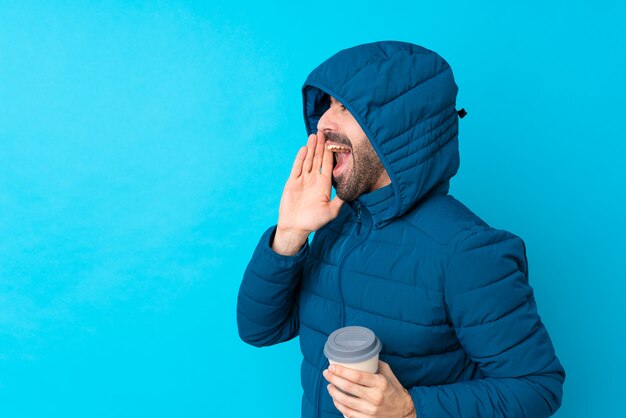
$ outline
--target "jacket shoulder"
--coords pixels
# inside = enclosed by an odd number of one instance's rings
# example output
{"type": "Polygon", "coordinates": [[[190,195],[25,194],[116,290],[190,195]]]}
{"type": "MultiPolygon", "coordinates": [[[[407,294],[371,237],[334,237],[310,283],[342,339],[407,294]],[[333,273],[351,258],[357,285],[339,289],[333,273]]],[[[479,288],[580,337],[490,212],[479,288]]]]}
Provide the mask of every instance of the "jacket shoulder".
{"type": "Polygon", "coordinates": [[[492,229],[488,224],[457,199],[450,195],[439,195],[431,198],[420,204],[403,215],[401,219],[415,228],[435,242],[442,246],[446,246],[469,234],[478,231],[492,229]]]}

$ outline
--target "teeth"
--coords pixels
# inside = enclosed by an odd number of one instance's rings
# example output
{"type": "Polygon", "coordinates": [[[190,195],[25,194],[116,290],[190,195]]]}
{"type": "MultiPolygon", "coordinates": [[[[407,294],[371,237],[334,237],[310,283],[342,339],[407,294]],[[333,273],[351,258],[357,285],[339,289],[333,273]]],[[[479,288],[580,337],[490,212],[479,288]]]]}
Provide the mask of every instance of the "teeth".
{"type": "Polygon", "coordinates": [[[326,148],[329,150],[333,152],[341,153],[350,152],[350,149],[347,147],[345,147],[337,145],[330,145],[326,148]]]}

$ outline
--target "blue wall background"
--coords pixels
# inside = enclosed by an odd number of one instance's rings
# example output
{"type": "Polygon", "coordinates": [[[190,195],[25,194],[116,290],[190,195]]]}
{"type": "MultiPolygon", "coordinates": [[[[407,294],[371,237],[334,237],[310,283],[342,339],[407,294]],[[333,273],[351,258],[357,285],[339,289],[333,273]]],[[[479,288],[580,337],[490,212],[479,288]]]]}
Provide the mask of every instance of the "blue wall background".
{"type": "Polygon", "coordinates": [[[458,104],[470,113],[460,124],[462,166],[450,191],[494,227],[511,230],[525,239],[539,310],[568,374],[563,405],[556,417],[623,417],[626,365],[624,243],[625,137],[622,124],[626,115],[624,5],[621,1],[488,2],[408,2],[322,1],[297,5],[287,2],[243,2],[235,0],[226,2],[0,2],[0,414],[4,417],[296,417],[300,407],[298,340],[261,350],[239,342],[235,319],[236,296],[242,273],[260,234],[276,220],[280,194],[295,152],[306,139],[301,113],[300,87],[309,71],[339,49],[384,38],[410,41],[438,51],[451,64],[460,88],[458,104]]]}

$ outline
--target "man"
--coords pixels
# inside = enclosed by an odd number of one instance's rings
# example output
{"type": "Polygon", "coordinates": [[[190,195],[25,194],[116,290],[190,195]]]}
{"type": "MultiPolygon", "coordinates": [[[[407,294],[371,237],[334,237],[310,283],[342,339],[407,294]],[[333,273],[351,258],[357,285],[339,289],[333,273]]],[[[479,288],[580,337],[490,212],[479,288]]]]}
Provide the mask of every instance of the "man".
{"type": "Polygon", "coordinates": [[[262,237],[247,268],[239,293],[237,316],[241,339],[255,346],[268,346],[299,336],[302,353],[302,417],[522,417],[548,417],[560,407],[565,372],[555,354],[549,335],[540,319],[529,283],[524,241],[509,232],[493,229],[448,193],[450,179],[459,167],[456,100],[457,88],[449,65],[435,52],[404,42],[377,42],[340,51],[313,71],[302,88],[308,143],[298,153],[282,195],[277,226],[269,228],[262,237]],[[338,328],[351,325],[370,327],[383,343],[378,374],[368,374],[338,366],[330,366],[322,351],[328,335],[338,328]],[[336,188],[336,197],[331,200],[331,182],[336,188]],[[307,237],[316,231],[310,246],[307,237]]]}

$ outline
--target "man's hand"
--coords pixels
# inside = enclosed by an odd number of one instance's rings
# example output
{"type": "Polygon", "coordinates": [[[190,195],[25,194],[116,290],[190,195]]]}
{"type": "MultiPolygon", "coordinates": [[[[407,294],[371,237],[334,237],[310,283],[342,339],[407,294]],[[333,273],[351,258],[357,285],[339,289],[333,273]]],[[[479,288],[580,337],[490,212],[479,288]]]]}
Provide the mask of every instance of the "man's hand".
{"type": "Polygon", "coordinates": [[[415,408],[411,397],[396,378],[388,364],[379,360],[379,373],[373,374],[359,371],[334,364],[322,373],[329,382],[328,390],[337,409],[342,412],[345,417],[353,418],[416,418],[415,408]],[[352,395],[341,392],[338,388],[352,395]]]}
{"type": "Polygon", "coordinates": [[[330,201],[332,181],[333,159],[332,152],[326,149],[324,136],[322,132],[309,136],[308,143],[299,150],[293,165],[291,173],[284,188],[280,204],[278,224],[272,245],[272,249],[280,254],[291,255],[297,253],[307,240],[310,233],[317,230],[337,216],[342,205],[343,201],[337,197],[330,201]]]}

